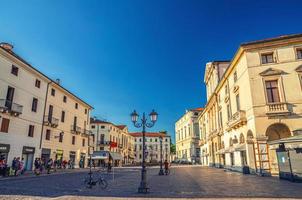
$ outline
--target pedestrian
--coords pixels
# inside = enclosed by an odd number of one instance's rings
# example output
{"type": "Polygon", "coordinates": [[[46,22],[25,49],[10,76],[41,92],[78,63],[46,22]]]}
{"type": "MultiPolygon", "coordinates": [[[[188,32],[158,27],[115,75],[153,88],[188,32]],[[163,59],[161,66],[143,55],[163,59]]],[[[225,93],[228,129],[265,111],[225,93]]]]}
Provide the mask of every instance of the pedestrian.
{"type": "Polygon", "coordinates": [[[47,170],[47,174],[50,174],[51,167],[53,164],[53,160],[50,158],[47,163],[46,166],[47,170]]]}
{"type": "Polygon", "coordinates": [[[42,160],[43,159],[39,158],[39,170],[40,174],[42,174],[44,165],[42,160]]]}
{"type": "Polygon", "coordinates": [[[35,166],[34,173],[37,175],[39,175],[39,171],[40,173],[39,168],[40,168],[39,164],[39,160],[37,157],[34,162],[34,168],[35,166]]]}
{"type": "Polygon", "coordinates": [[[1,157],[0,160],[0,176],[4,176],[2,177],[6,176],[7,169],[7,165],[6,161],[4,157],[1,157]]]}
{"type": "Polygon", "coordinates": [[[23,176],[25,169],[25,164],[24,166],[25,162],[24,164],[24,159],[23,156],[20,162],[19,171],[20,169],[20,174],[22,174],[23,176]]]}
{"type": "Polygon", "coordinates": [[[16,176],[17,174],[18,167],[18,163],[16,162],[18,162],[16,157],[14,157],[12,162],[12,166],[11,167],[13,175],[16,176]]]}
{"type": "Polygon", "coordinates": [[[53,162],[54,168],[55,173],[57,171],[58,161],[56,158],[55,161],[53,162]]]}

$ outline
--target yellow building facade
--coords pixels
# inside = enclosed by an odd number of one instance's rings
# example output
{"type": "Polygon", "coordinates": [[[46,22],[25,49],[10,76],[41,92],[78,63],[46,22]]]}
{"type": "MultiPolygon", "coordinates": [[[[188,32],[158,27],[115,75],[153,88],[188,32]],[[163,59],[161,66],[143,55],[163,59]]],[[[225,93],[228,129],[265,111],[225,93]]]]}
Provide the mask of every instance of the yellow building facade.
{"type": "Polygon", "coordinates": [[[207,63],[204,80],[207,87],[207,103],[203,112],[199,117],[199,125],[202,133],[200,138],[201,158],[203,164],[218,167],[223,167],[245,173],[258,173],[262,175],[279,175],[285,178],[301,177],[302,147],[302,139],[301,135],[302,117],[302,34],[285,36],[241,44],[235,55],[231,61],[219,61],[207,63]]]}

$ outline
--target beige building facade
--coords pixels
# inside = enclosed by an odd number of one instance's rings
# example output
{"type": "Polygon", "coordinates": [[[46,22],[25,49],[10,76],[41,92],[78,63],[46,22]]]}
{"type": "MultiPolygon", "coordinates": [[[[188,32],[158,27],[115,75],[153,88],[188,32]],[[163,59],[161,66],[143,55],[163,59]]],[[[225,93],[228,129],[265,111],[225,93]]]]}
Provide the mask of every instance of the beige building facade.
{"type": "Polygon", "coordinates": [[[202,110],[202,108],[195,108],[197,109],[186,110],[186,112],[175,124],[175,128],[176,150],[176,159],[182,159],[187,160],[193,163],[200,163],[200,150],[199,143],[200,133],[198,121],[198,117],[202,110]]]}
{"type": "Polygon", "coordinates": [[[107,163],[111,159],[114,161],[115,165],[124,165],[131,164],[134,159],[134,151],[133,137],[129,134],[128,129],[126,125],[116,125],[110,122],[105,121],[96,119],[91,119],[91,130],[93,135],[95,139],[94,154],[94,160],[100,165],[107,163]]]}
{"type": "Polygon", "coordinates": [[[39,71],[15,53],[12,45],[5,43],[1,43],[0,46],[0,132],[0,157],[6,159],[9,167],[14,157],[19,157],[24,160],[26,170],[31,170],[33,167],[33,162],[35,158],[73,160],[76,168],[81,158],[87,158],[87,153],[88,147],[87,143],[90,111],[92,107],[61,86],[58,82],[54,81],[39,71]],[[78,131],[73,132],[71,127],[73,125],[77,116],[76,125],[78,131]],[[75,138],[73,142],[73,135],[75,138]]]}
{"type": "MultiPolygon", "coordinates": [[[[165,132],[149,132],[145,133],[145,142],[146,150],[145,161],[148,163],[159,163],[162,155],[162,157],[163,163],[166,159],[169,163],[170,161],[170,141],[171,139],[169,135],[165,132]]],[[[141,132],[137,132],[135,133],[130,133],[130,134],[134,139],[134,151],[135,163],[141,163],[142,161],[143,155],[142,151],[143,147],[143,136],[141,132]]]]}
{"type": "Polygon", "coordinates": [[[203,112],[199,117],[199,123],[202,134],[200,143],[202,160],[204,165],[222,167],[246,173],[255,173],[281,176],[285,178],[292,177],[301,177],[301,165],[302,159],[301,155],[302,141],[301,135],[302,121],[302,84],[301,80],[302,64],[302,35],[290,35],[242,44],[231,61],[219,61],[207,63],[204,81],[207,86],[207,103],[203,112]]]}

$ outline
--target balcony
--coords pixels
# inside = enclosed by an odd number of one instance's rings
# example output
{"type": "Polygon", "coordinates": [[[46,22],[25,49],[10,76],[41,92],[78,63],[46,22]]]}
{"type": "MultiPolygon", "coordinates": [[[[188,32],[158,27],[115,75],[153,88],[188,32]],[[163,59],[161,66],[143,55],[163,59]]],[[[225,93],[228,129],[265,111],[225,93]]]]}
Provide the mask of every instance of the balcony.
{"type": "Polygon", "coordinates": [[[23,106],[13,102],[9,101],[5,99],[0,99],[0,112],[5,113],[7,112],[11,114],[11,115],[18,116],[21,114],[22,114],[23,108],[23,106]]]}
{"type": "Polygon", "coordinates": [[[83,136],[87,136],[91,135],[91,131],[86,129],[83,129],[82,133],[80,134],[83,136]]]}
{"type": "Polygon", "coordinates": [[[45,117],[44,115],[44,125],[49,126],[55,128],[57,127],[59,123],[59,119],[46,115],[45,117]]]}
{"type": "Polygon", "coordinates": [[[246,116],[246,112],[241,110],[239,111],[238,111],[232,115],[231,119],[227,122],[228,130],[235,129],[236,129],[246,124],[247,120],[246,116]]]}
{"type": "Polygon", "coordinates": [[[81,128],[80,127],[75,125],[71,125],[71,133],[76,134],[81,134],[81,128]]]}
{"type": "Polygon", "coordinates": [[[290,112],[288,108],[288,104],[286,103],[279,102],[277,103],[270,103],[266,105],[266,114],[270,116],[274,115],[278,116],[279,115],[286,115],[290,114],[290,112]]]}

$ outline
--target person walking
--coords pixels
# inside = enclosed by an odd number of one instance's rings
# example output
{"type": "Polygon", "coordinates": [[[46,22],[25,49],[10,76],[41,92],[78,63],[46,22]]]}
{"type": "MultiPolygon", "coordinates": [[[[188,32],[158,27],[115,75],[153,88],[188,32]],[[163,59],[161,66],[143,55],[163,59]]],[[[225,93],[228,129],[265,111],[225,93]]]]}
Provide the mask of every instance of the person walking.
{"type": "Polygon", "coordinates": [[[17,176],[18,164],[17,158],[15,156],[12,162],[12,173],[15,175],[13,176],[17,176]]]}
{"type": "Polygon", "coordinates": [[[4,157],[1,157],[0,160],[0,176],[4,176],[2,177],[6,176],[7,168],[7,166],[6,161],[4,157]]]}
{"type": "Polygon", "coordinates": [[[39,158],[36,158],[34,162],[34,168],[35,166],[34,173],[37,175],[39,175],[40,170],[38,169],[40,169],[39,162],[39,158]]]}
{"type": "Polygon", "coordinates": [[[166,160],[165,159],[164,166],[165,170],[165,174],[168,175],[169,169],[169,162],[166,160]]]}
{"type": "Polygon", "coordinates": [[[50,174],[50,171],[53,164],[53,160],[50,158],[47,163],[46,166],[47,170],[47,174],[50,174]]]}
{"type": "Polygon", "coordinates": [[[23,175],[25,170],[25,166],[24,159],[22,156],[22,158],[19,165],[20,174],[23,175]]]}

